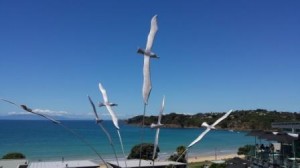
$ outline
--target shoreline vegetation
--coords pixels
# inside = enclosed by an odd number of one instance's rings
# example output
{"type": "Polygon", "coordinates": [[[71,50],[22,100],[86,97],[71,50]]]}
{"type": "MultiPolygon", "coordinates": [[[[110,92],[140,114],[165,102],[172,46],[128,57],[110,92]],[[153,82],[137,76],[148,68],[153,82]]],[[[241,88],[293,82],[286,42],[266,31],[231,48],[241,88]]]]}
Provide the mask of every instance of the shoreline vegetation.
{"type": "MultiPolygon", "coordinates": [[[[272,130],[271,122],[289,122],[300,121],[300,113],[294,112],[286,112],[270,111],[263,109],[257,109],[255,110],[238,110],[231,113],[230,116],[220,123],[217,127],[218,129],[231,130],[243,131],[256,130],[272,130]]],[[[211,112],[207,113],[198,113],[193,115],[174,113],[163,115],[161,122],[168,128],[199,128],[204,121],[210,124],[214,122],[217,118],[222,116],[225,112],[211,112]]],[[[130,125],[141,125],[142,121],[142,114],[128,119],[125,122],[130,125]]],[[[145,125],[149,127],[151,123],[156,123],[157,119],[157,116],[145,116],[145,125]]]]}

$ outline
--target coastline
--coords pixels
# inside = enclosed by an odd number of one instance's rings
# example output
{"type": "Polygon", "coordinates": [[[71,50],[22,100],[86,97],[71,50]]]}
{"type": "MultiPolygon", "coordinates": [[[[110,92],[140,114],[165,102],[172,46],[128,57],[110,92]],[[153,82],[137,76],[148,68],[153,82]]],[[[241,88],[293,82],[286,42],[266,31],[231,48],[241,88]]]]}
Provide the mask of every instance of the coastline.
{"type": "MultiPolygon", "coordinates": [[[[201,162],[210,161],[216,160],[215,157],[215,155],[198,155],[200,156],[196,156],[190,157],[188,159],[188,163],[197,163],[201,162]]],[[[217,156],[217,160],[224,160],[234,158],[234,157],[238,157],[243,159],[246,157],[243,155],[239,155],[232,153],[228,153],[230,154],[225,154],[219,155],[217,156]]],[[[105,164],[104,163],[100,163],[100,167],[105,167],[105,164]]],[[[160,159],[162,160],[157,160],[160,161],[164,161],[167,159],[160,159]]],[[[113,160],[112,158],[111,160],[113,160]]]]}
{"type": "Polygon", "coordinates": [[[189,157],[188,159],[188,163],[202,162],[207,161],[220,160],[224,160],[236,157],[242,158],[246,157],[243,155],[239,155],[232,153],[228,153],[230,154],[225,154],[217,155],[217,157],[214,155],[204,155],[189,157]]]}
{"type": "MultiPolygon", "coordinates": [[[[1,148],[0,155],[1,156],[7,153],[15,151],[23,153],[30,161],[50,161],[61,160],[62,156],[66,160],[73,160],[88,159],[97,160],[98,158],[90,148],[73,136],[66,133],[65,130],[58,128],[57,126],[45,121],[0,121],[0,124],[4,126],[0,130],[0,134],[4,135],[0,143],[1,148]],[[32,136],[27,136],[29,134],[32,136]]],[[[220,130],[210,131],[203,141],[190,150],[187,157],[198,157],[202,158],[206,156],[214,156],[216,153],[219,157],[225,154],[236,153],[238,148],[247,144],[253,144],[253,137],[245,136],[245,132],[235,132],[220,130]],[[222,139],[222,145],[220,142],[222,139]]],[[[188,129],[184,128],[176,129],[161,129],[161,132],[159,142],[160,151],[158,156],[161,161],[168,158],[175,152],[177,147],[185,144],[189,144],[203,129],[188,129]]],[[[90,121],[65,121],[66,125],[75,130],[87,140],[101,155],[106,160],[110,160],[114,158],[111,147],[108,144],[107,139],[103,138],[104,134],[99,129],[95,123],[90,121]]],[[[134,145],[139,143],[139,134],[140,128],[127,125],[122,125],[123,140],[125,145],[125,153],[129,154],[131,149],[134,145]]],[[[111,121],[104,121],[103,124],[113,136],[112,136],[116,146],[118,157],[122,158],[122,155],[115,130],[111,121]]],[[[155,132],[153,129],[145,128],[147,142],[152,143],[155,132]]]]}

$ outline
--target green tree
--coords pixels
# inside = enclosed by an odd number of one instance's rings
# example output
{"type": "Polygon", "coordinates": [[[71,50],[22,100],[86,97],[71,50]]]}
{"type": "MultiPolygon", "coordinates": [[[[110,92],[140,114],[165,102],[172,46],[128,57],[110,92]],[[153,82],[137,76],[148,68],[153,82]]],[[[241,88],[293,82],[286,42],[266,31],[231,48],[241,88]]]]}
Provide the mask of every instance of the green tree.
{"type": "Polygon", "coordinates": [[[237,154],[240,155],[248,155],[250,151],[254,151],[255,147],[254,145],[245,145],[245,146],[238,148],[238,150],[237,154]]]}
{"type": "MultiPolygon", "coordinates": [[[[140,149],[142,145],[142,147],[141,158],[147,160],[152,160],[153,152],[154,148],[154,144],[148,143],[143,143],[141,144],[135,145],[131,150],[130,155],[129,153],[128,159],[140,159],[140,149]]],[[[155,159],[157,158],[158,154],[160,151],[159,147],[157,147],[156,152],[155,159]]]]}
{"type": "Polygon", "coordinates": [[[178,146],[176,150],[176,154],[171,155],[169,158],[169,160],[173,161],[184,162],[182,163],[187,163],[185,156],[186,156],[186,153],[184,153],[186,149],[186,147],[184,146],[178,146]]]}
{"type": "Polygon", "coordinates": [[[9,153],[3,156],[2,159],[22,159],[26,158],[24,154],[17,152],[12,152],[14,153],[9,153]]]}
{"type": "Polygon", "coordinates": [[[226,164],[218,164],[215,163],[211,164],[209,168],[226,168],[226,164]]]}

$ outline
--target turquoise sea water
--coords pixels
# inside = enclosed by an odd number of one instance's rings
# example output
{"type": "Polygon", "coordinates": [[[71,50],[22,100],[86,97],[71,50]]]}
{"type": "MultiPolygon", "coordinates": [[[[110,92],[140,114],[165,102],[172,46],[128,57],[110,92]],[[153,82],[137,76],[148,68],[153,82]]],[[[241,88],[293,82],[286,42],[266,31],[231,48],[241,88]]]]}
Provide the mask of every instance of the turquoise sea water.
{"type": "MultiPolygon", "coordinates": [[[[70,133],[61,127],[48,121],[38,120],[14,120],[0,120],[0,157],[9,152],[22,152],[31,160],[58,160],[63,157],[66,159],[98,159],[92,150],[70,133]]],[[[219,130],[213,130],[206,135],[202,141],[191,148],[189,156],[198,155],[208,155],[229,153],[236,153],[238,147],[248,144],[254,144],[254,137],[245,136],[246,132],[234,132],[219,130]]],[[[186,146],[194,140],[204,129],[198,128],[187,128],[183,129],[175,128],[162,128],[160,132],[159,146],[160,150],[159,157],[164,158],[169,156],[175,152],[177,146],[182,145],[186,146]]],[[[85,138],[90,144],[94,146],[101,155],[106,159],[113,158],[113,153],[106,137],[97,124],[93,121],[63,121],[61,122],[85,138]]],[[[136,144],[141,143],[141,128],[135,126],[127,125],[121,122],[120,129],[124,144],[125,153],[129,154],[131,148],[136,144]]],[[[111,134],[118,154],[122,158],[122,154],[118,137],[111,121],[104,121],[103,124],[111,134]]],[[[154,143],[155,130],[145,127],[144,142],[154,143]]]]}

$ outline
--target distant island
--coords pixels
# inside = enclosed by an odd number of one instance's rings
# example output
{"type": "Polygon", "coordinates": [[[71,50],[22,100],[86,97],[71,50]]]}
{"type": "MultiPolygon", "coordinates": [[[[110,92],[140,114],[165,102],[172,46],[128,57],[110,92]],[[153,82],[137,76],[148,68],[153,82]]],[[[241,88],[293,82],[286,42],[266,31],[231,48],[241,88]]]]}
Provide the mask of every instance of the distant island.
{"type": "MultiPolygon", "coordinates": [[[[219,124],[217,128],[221,129],[236,130],[271,130],[271,122],[291,122],[300,121],[300,113],[294,112],[286,112],[270,111],[263,109],[257,109],[255,110],[239,110],[232,112],[230,116],[219,124]]],[[[194,115],[190,115],[173,113],[167,114],[162,117],[162,122],[166,127],[175,128],[196,128],[201,127],[202,122],[206,121],[209,124],[213,123],[217,119],[222,116],[226,112],[209,112],[207,113],[198,113],[194,115]]],[[[136,116],[127,120],[127,124],[136,125],[142,125],[142,115],[136,116]]],[[[157,116],[145,116],[145,125],[148,126],[152,123],[157,123],[157,116]]]]}

